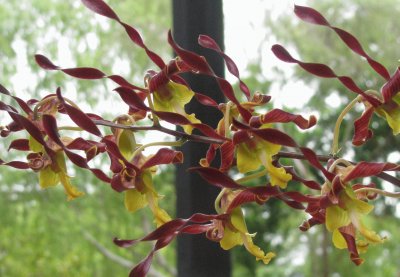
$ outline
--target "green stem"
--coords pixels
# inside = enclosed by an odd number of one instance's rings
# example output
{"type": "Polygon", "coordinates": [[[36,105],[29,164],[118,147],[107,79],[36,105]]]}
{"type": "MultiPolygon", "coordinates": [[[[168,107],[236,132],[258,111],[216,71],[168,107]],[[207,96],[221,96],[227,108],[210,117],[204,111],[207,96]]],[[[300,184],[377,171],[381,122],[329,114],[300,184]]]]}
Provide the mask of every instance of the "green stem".
{"type": "Polygon", "coordinates": [[[396,198],[400,198],[400,192],[390,192],[374,188],[361,188],[354,191],[356,193],[365,192],[369,192],[379,194],[384,196],[396,198]]]}
{"type": "Polygon", "coordinates": [[[159,124],[160,126],[158,117],[153,111],[155,110],[154,107],[151,97],[150,93],[147,97],[147,98],[149,105],[150,109],[152,110],[151,112],[153,120],[153,122],[155,126],[159,126],[159,124]]]}
{"type": "Polygon", "coordinates": [[[59,129],[57,130],[64,130],[79,131],[83,131],[83,129],[79,127],[73,126],[61,126],[57,128],[59,129]]]}
{"type": "Polygon", "coordinates": [[[358,96],[349,103],[343,110],[340,114],[336,122],[334,132],[332,147],[331,153],[334,157],[340,151],[339,146],[339,139],[340,127],[343,120],[345,116],[355,105],[355,104],[361,100],[361,98],[362,97],[358,96]]]}
{"type": "Polygon", "coordinates": [[[237,183],[244,183],[253,179],[254,179],[264,176],[268,173],[268,170],[266,169],[264,169],[260,171],[253,174],[248,175],[236,180],[237,183]]]}
{"type": "Polygon", "coordinates": [[[217,213],[220,214],[222,213],[220,206],[219,206],[221,199],[225,193],[227,189],[225,188],[223,188],[218,195],[214,203],[214,207],[217,213]]]}
{"type": "Polygon", "coordinates": [[[181,146],[188,140],[182,139],[181,140],[175,141],[170,141],[154,142],[142,145],[138,148],[135,151],[132,156],[133,157],[134,157],[145,149],[145,148],[153,146],[181,146]]]}

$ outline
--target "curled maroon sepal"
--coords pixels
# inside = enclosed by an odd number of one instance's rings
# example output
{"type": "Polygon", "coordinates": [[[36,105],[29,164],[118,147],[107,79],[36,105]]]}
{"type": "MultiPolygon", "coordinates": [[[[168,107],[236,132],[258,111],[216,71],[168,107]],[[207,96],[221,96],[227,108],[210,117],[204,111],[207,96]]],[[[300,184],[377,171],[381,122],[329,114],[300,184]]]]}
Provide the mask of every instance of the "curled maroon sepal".
{"type": "Polygon", "coordinates": [[[383,97],[384,103],[388,103],[394,96],[400,92],[400,67],[398,68],[397,68],[394,74],[390,78],[384,85],[381,89],[381,92],[383,97]]]}
{"type": "Polygon", "coordinates": [[[144,44],[143,40],[140,35],[136,29],[120,20],[120,19],[116,14],[104,1],[100,0],[82,0],[82,2],[86,7],[99,14],[114,20],[124,27],[125,30],[132,42],[144,49],[147,55],[158,67],[163,68],[165,67],[165,64],[161,58],[161,57],[152,51],[144,44]]]}
{"type": "Polygon", "coordinates": [[[390,76],[389,72],[383,65],[378,62],[374,60],[366,53],[358,40],[351,34],[344,30],[330,25],[330,24],[319,12],[312,8],[303,6],[295,5],[294,11],[297,16],[304,21],[314,24],[321,25],[329,28],[336,32],[336,33],[340,38],[352,51],[365,58],[374,71],[380,75],[387,80],[389,80],[390,76]]]}
{"type": "Polygon", "coordinates": [[[357,86],[353,79],[347,76],[338,76],[331,68],[324,64],[316,63],[311,63],[303,62],[292,57],[286,49],[282,45],[274,44],[271,49],[275,56],[281,60],[288,63],[296,63],[305,70],[310,73],[319,77],[326,78],[335,78],[339,80],[342,84],[350,90],[360,95],[365,99],[372,105],[375,107],[380,105],[381,103],[379,100],[365,93],[361,88],[357,86]]]}
{"type": "Polygon", "coordinates": [[[214,224],[211,224],[213,220],[224,220],[227,215],[213,215],[201,214],[194,214],[185,220],[180,218],[169,221],[141,239],[136,239],[130,240],[114,238],[114,242],[117,246],[127,248],[139,242],[148,241],[156,241],[156,242],[149,254],[137,265],[131,270],[130,276],[135,277],[145,277],[149,270],[154,253],[170,244],[175,237],[182,233],[191,234],[198,234],[205,233],[214,228],[214,224]]]}
{"type": "Polygon", "coordinates": [[[205,58],[193,52],[184,49],[177,44],[174,40],[171,31],[168,34],[168,41],[171,46],[177,54],[192,70],[194,72],[207,75],[213,77],[217,82],[219,87],[225,96],[237,106],[239,112],[242,116],[246,122],[250,119],[251,113],[241,105],[235,95],[231,84],[226,80],[216,75],[213,71],[205,58]]]}
{"type": "Polygon", "coordinates": [[[240,79],[240,76],[239,71],[236,65],[232,59],[222,51],[218,44],[211,37],[204,35],[200,35],[198,39],[199,44],[204,47],[215,51],[220,54],[223,58],[227,67],[228,71],[233,75],[238,78],[239,82],[239,86],[241,90],[249,100],[250,98],[250,91],[246,84],[240,79]]]}
{"type": "Polygon", "coordinates": [[[33,169],[32,170],[37,172],[46,167],[52,164],[50,158],[42,153],[29,153],[27,156],[28,164],[29,168],[33,169]]]}
{"type": "Polygon", "coordinates": [[[250,126],[257,128],[263,124],[272,123],[287,123],[292,122],[302,129],[308,129],[314,126],[317,122],[316,116],[311,115],[308,120],[301,116],[302,115],[297,115],[284,111],[280,109],[274,109],[264,114],[257,116],[253,116],[250,120],[250,126]]]}
{"type": "Polygon", "coordinates": [[[14,161],[6,162],[1,159],[0,160],[0,165],[4,165],[18,169],[24,169],[22,170],[28,169],[30,168],[29,164],[25,162],[19,161],[14,161]]]}
{"type": "Polygon", "coordinates": [[[244,189],[245,187],[237,183],[232,179],[228,176],[217,169],[210,167],[193,167],[189,169],[189,171],[193,171],[198,173],[201,176],[208,182],[213,185],[221,188],[238,189],[244,189]]]}
{"type": "Polygon", "coordinates": [[[60,88],[57,88],[57,96],[60,102],[63,106],[66,112],[73,122],[77,124],[78,126],[84,130],[97,136],[102,137],[102,135],[100,131],[97,127],[95,123],[90,119],[90,117],[78,108],[68,104],[64,99],[61,94],[61,92],[60,88]]]}

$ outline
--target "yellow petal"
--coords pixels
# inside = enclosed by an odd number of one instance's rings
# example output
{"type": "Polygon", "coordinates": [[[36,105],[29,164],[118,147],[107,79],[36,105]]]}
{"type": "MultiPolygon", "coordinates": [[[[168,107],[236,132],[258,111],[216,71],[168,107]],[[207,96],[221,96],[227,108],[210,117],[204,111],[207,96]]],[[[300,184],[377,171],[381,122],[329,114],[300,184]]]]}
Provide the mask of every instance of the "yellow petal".
{"type": "Polygon", "coordinates": [[[234,231],[229,228],[225,228],[223,237],[220,242],[220,246],[225,250],[229,250],[230,249],[237,245],[242,245],[243,243],[242,237],[240,233],[236,231],[234,231]]]}
{"type": "MultiPolygon", "coordinates": [[[[182,114],[192,123],[201,123],[201,121],[195,117],[195,114],[182,114]]],[[[185,133],[190,134],[192,133],[193,127],[190,125],[184,125],[183,128],[185,132],[185,133]]]]}
{"type": "Polygon", "coordinates": [[[382,108],[377,109],[379,110],[380,114],[383,114],[392,130],[394,135],[396,135],[400,133],[400,108],[396,109],[393,110],[389,112],[382,108]]]}
{"type": "Polygon", "coordinates": [[[252,171],[257,170],[262,164],[255,149],[250,149],[249,145],[246,143],[239,143],[237,147],[237,167],[240,173],[246,173],[252,171]]]}
{"type": "Polygon", "coordinates": [[[236,207],[232,212],[230,218],[231,224],[235,229],[244,234],[249,232],[248,231],[243,215],[243,213],[240,207],[236,207]]]}
{"type": "Polygon", "coordinates": [[[63,186],[68,197],[67,200],[69,201],[74,199],[80,196],[84,195],[84,193],[80,191],[74,186],[72,185],[70,181],[70,177],[65,174],[64,172],[60,172],[58,175],[63,186]]]}
{"type": "Polygon", "coordinates": [[[29,147],[31,151],[36,152],[43,152],[43,146],[35,139],[31,136],[29,136],[29,147]]]}
{"type": "Polygon", "coordinates": [[[119,130],[119,132],[117,138],[117,143],[120,151],[124,158],[130,161],[134,152],[136,147],[136,143],[135,139],[134,134],[132,131],[128,130],[119,130]]]}
{"type": "Polygon", "coordinates": [[[165,86],[161,87],[156,91],[153,92],[153,101],[155,110],[159,111],[172,112],[181,112],[176,110],[176,107],[181,107],[181,110],[188,103],[189,103],[193,96],[194,96],[194,92],[190,90],[187,86],[170,81],[165,86]]]}
{"type": "Polygon", "coordinates": [[[59,183],[59,179],[58,174],[54,172],[50,166],[48,166],[39,171],[39,184],[41,188],[46,188],[54,186],[58,184],[59,183]]]}
{"type": "Polygon", "coordinates": [[[362,223],[361,221],[358,228],[358,230],[368,242],[375,243],[380,243],[384,242],[385,238],[380,237],[377,233],[372,230],[367,229],[362,223]]]}
{"type": "Polygon", "coordinates": [[[244,235],[242,234],[245,246],[248,252],[255,256],[257,261],[262,260],[264,264],[268,264],[272,258],[273,258],[277,255],[276,254],[272,252],[268,252],[267,254],[263,253],[265,252],[253,243],[251,235],[247,234],[244,235]]]}
{"type": "Polygon", "coordinates": [[[272,165],[271,161],[268,161],[267,164],[267,169],[269,174],[270,180],[271,185],[274,186],[276,185],[284,189],[285,188],[287,187],[287,183],[292,179],[292,176],[288,173],[286,172],[284,168],[278,168],[273,165],[272,165]]]}
{"type": "Polygon", "coordinates": [[[337,206],[331,206],[327,208],[326,209],[326,226],[328,230],[329,231],[333,231],[341,227],[346,226],[351,223],[349,216],[347,211],[344,210],[337,206]]]}
{"type": "Polygon", "coordinates": [[[126,191],[125,192],[124,203],[127,210],[131,212],[134,212],[146,206],[148,203],[145,195],[141,193],[135,189],[131,189],[126,191]]]}
{"type": "Polygon", "coordinates": [[[333,229],[332,240],[332,241],[335,247],[339,249],[345,249],[347,248],[347,244],[346,241],[343,236],[339,231],[340,230],[336,229],[334,231],[333,229]]]}

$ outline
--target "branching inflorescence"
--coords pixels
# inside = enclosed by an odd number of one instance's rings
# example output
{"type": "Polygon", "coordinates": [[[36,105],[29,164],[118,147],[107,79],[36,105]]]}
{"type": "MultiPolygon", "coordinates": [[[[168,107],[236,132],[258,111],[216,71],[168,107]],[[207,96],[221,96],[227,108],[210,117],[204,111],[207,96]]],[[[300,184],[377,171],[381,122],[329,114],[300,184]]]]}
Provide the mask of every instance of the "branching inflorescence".
{"type": "Polygon", "coordinates": [[[371,67],[386,80],[380,91],[360,89],[350,77],[337,75],[327,65],[303,62],[294,58],[280,45],[273,45],[272,52],[284,62],[295,63],[307,71],[320,77],[335,78],[358,96],[340,113],[335,127],[331,154],[319,156],[311,149],[299,145],[291,136],[276,128],[276,123],[293,124],[306,130],[318,123],[314,115],[307,118],[278,109],[272,109],[263,114],[257,111],[271,100],[268,95],[252,92],[240,78],[236,65],[219,47],[212,38],[203,35],[199,37],[199,45],[216,51],[222,56],[230,73],[237,77],[243,100],[237,98],[231,83],[215,74],[204,57],[179,47],[169,32],[167,41],[178,56],[167,63],[145,45],[139,33],[131,26],[123,22],[103,0],[82,0],[83,4],[94,12],[118,22],[126,31],[133,43],[142,48],[159,69],[146,72],[143,86],[132,84],[121,76],[109,75],[95,68],[61,68],[42,55],[35,55],[36,63],[45,70],[59,70],[73,77],[83,79],[111,79],[117,86],[114,90],[127,107],[127,112],[110,121],[95,114],[82,111],[76,103],[64,96],[60,88],[41,99],[22,100],[0,85],[0,92],[15,100],[19,108],[0,102],[0,109],[10,115],[12,121],[1,129],[1,136],[5,137],[17,132],[24,132],[28,137],[13,140],[8,149],[26,152],[27,161],[0,161],[4,165],[25,170],[31,169],[38,173],[40,187],[47,188],[62,183],[69,201],[84,194],[73,185],[67,171],[66,161],[90,171],[100,180],[111,185],[112,189],[125,195],[125,208],[132,212],[147,207],[152,211],[157,229],[140,239],[129,240],[115,239],[115,244],[121,247],[128,247],[142,241],[155,241],[154,246],[148,256],[131,271],[131,276],[146,276],[154,253],[167,245],[179,234],[204,234],[209,239],[219,243],[226,251],[238,245],[244,245],[247,251],[266,264],[276,255],[272,252],[265,252],[253,243],[253,230],[248,230],[241,206],[250,203],[265,204],[271,198],[279,199],[293,209],[304,210],[310,217],[300,225],[300,230],[305,231],[315,225],[324,225],[332,234],[333,244],[338,248],[348,249],[352,261],[359,266],[364,261],[358,256],[372,244],[382,243],[385,239],[364,225],[363,218],[375,208],[370,202],[380,195],[387,197],[398,197],[399,193],[390,193],[379,189],[372,183],[366,185],[361,183],[362,178],[376,176],[398,185],[400,181],[384,172],[399,171],[400,166],[392,163],[350,162],[338,156],[340,124],[345,114],[357,103],[364,103],[365,111],[354,123],[353,145],[360,146],[373,136],[368,126],[374,112],[385,118],[395,135],[400,132],[400,70],[391,77],[385,67],[367,55],[356,38],[344,30],[331,26],[321,14],[311,8],[296,6],[295,13],[301,20],[331,28],[351,50],[365,58],[371,67]],[[215,214],[195,214],[185,219],[173,219],[160,205],[161,199],[152,180],[158,165],[181,163],[185,156],[177,149],[188,141],[209,144],[208,151],[197,167],[190,169],[201,175],[208,183],[222,189],[215,201],[215,214]],[[183,73],[200,74],[214,77],[228,102],[218,103],[203,94],[192,91],[187,83],[179,76],[183,73]],[[209,109],[220,109],[222,116],[216,129],[202,123],[194,114],[186,114],[185,107],[193,98],[209,109]],[[325,178],[322,183],[299,176],[293,167],[281,165],[278,159],[283,158],[304,160],[325,178]],[[158,131],[176,137],[176,141],[163,141],[143,145],[134,140],[137,131],[158,131]],[[104,155],[109,157],[109,173],[91,166],[91,160],[104,155]],[[64,130],[90,132],[92,138],[63,136],[64,130]],[[162,146],[154,155],[146,156],[142,153],[144,149],[155,145],[162,146]],[[59,126],[60,117],[68,117],[75,126],[59,126]],[[248,185],[249,180],[260,180],[266,176],[269,181],[255,186],[248,185]],[[164,121],[182,127],[182,132],[162,126],[164,121]],[[290,184],[295,182],[304,184],[303,192],[292,190],[290,184]],[[218,153],[221,157],[219,168],[210,166],[218,153]],[[229,176],[230,170],[237,170],[243,177],[236,179],[229,176]],[[282,151],[286,147],[295,148],[297,152],[282,151]],[[139,120],[147,123],[138,125],[139,120]]]}

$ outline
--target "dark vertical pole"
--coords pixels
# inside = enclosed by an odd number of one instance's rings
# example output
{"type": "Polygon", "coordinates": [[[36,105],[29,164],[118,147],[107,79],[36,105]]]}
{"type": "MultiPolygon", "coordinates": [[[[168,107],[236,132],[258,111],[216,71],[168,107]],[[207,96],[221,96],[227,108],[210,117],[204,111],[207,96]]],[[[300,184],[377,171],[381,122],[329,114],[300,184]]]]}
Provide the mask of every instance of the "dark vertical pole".
{"type": "MultiPolygon", "coordinates": [[[[216,54],[199,46],[197,42],[199,34],[207,34],[215,40],[223,48],[223,16],[221,0],[173,0],[173,34],[176,41],[184,48],[205,56],[217,75],[223,76],[224,68],[222,59],[216,54]]],[[[184,163],[177,168],[176,180],[177,188],[177,216],[185,218],[196,212],[209,213],[214,213],[214,201],[219,191],[208,184],[196,174],[186,172],[189,167],[198,166],[199,160],[205,156],[208,145],[203,145],[188,143],[182,148],[185,158],[184,163]]],[[[178,277],[230,277],[231,267],[229,253],[221,249],[218,243],[212,242],[201,236],[183,236],[178,239],[178,251],[177,255],[178,269],[178,277]]],[[[212,78],[204,76],[197,76],[193,75],[184,76],[193,90],[206,94],[211,97],[219,103],[225,101],[216,83],[212,78]]],[[[188,113],[195,112],[197,117],[205,123],[215,128],[221,115],[219,111],[199,105],[193,101],[188,107],[188,113]]]]}

